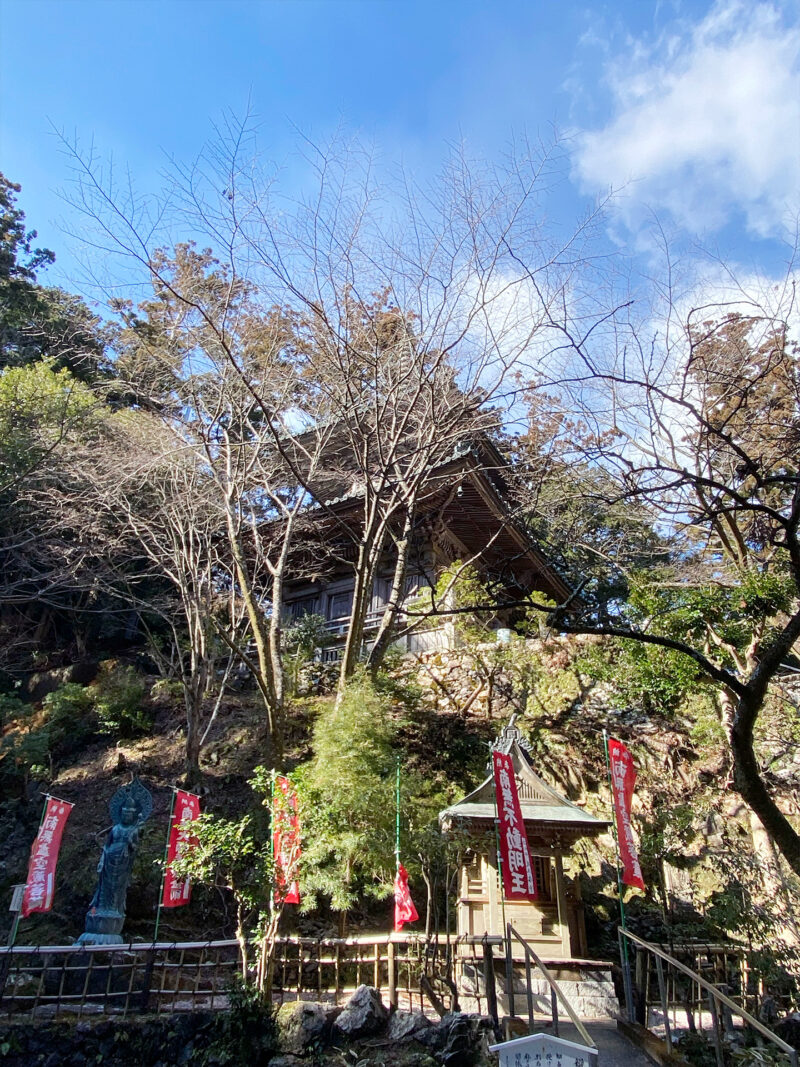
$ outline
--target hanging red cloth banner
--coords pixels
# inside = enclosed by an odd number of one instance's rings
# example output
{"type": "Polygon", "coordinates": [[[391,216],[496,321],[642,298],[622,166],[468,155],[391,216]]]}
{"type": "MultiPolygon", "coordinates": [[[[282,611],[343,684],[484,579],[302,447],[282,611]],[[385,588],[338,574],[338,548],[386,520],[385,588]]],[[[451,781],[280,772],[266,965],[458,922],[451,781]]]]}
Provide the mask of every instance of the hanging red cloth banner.
{"type": "Polygon", "coordinates": [[[617,831],[618,844],[623,871],[622,882],[627,885],[641,889],[645,888],[632,829],[631,816],[632,798],[637,775],[631,754],[623,743],[610,737],[608,743],[610,770],[617,831]]]}
{"type": "Polygon", "coordinates": [[[512,760],[509,755],[494,750],[493,755],[493,769],[499,824],[499,836],[502,866],[504,896],[508,900],[532,900],[537,898],[537,887],[534,867],[531,858],[518,795],[512,760]]]}
{"type": "Polygon", "coordinates": [[[408,883],[408,873],[402,864],[398,864],[394,887],[395,917],[394,927],[395,931],[401,931],[404,924],[418,920],[419,916],[410,894],[408,883]]]}
{"type": "Polygon", "coordinates": [[[51,909],[53,901],[56,869],[63,830],[73,805],[48,795],[43,819],[31,849],[26,885],[24,890],[21,911],[22,918],[34,912],[46,912],[51,909]]]}
{"type": "Polygon", "coordinates": [[[275,868],[275,897],[277,903],[297,904],[301,901],[297,872],[301,853],[297,795],[289,779],[284,776],[276,776],[272,807],[273,829],[273,852],[275,868]]]}
{"type": "Polygon", "coordinates": [[[200,815],[200,797],[178,789],[175,795],[167,854],[167,859],[161,903],[161,907],[175,907],[188,904],[191,896],[191,883],[188,877],[182,881],[175,876],[172,869],[172,863],[187,853],[198,842],[191,830],[191,824],[200,815]]]}

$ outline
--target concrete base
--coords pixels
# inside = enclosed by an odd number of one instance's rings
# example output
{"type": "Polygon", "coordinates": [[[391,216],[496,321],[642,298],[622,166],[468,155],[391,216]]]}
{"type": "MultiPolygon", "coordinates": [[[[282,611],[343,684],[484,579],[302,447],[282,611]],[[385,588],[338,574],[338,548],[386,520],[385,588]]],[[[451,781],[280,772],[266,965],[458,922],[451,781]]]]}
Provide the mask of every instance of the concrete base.
{"type": "MultiPolygon", "coordinates": [[[[620,1007],[613,984],[611,963],[603,961],[568,960],[564,961],[543,961],[577,1016],[582,1019],[616,1019],[620,1013],[620,1007]]],[[[536,1017],[551,1018],[551,987],[538,970],[531,966],[531,986],[533,997],[533,1010],[536,1017]]],[[[479,969],[465,967],[460,987],[462,1010],[472,1010],[464,1005],[476,995],[484,992],[483,974],[479,969]]],[[[514,962],[514,1015],[527,1018],[528,1012],[526,974],[524,965],[514,962]]],[[[510,1015],[505,968],[501,960],[495,960],[495,982],[500,1014],[510,1015]]],[[[565,1011],[559,1001],[559,1016],[566,1016],[565,1011]]]]}

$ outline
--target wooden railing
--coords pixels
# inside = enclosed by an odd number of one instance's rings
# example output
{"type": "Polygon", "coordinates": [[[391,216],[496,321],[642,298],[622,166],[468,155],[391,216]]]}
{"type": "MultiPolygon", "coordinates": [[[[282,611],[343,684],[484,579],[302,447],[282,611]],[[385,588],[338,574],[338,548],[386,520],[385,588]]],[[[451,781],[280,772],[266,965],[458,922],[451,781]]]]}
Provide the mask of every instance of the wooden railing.
{"type": "Polygon", "coordinates": [[[213,1010],[227,1006],[227,995],[234,976],[240,969],[239,946],[235,940],[207,942],[136,944],[116,946],[18,946],[0,949],[0,1016],[28,1015],[97,1014],[167,1013],[203,1009],[213,1010]]]}
{"type": "MultiPolygon", "coordinates": [[[[170,1013],[202,1009],[213,1010],[227,1007],[230,987],[242,964],[236,940],[206,942],[138,944],[115,946],[18,946],[0,949],[0,1016],[36,1015],[170,1013]]],[[[445,1007],[454,1007],[458,997],[453,995],[463,973],[478,973],[485,963],[479,939],[426,938],[408,933],[344,939],[285,937],[275,943],[272,995],[275,1000],[317,1000],[338,1005],[363,983],[374,986],[392,1007],[430,1011],[435,999],[446,1001],[445,1007]]],[[[477,987],[468,994],[479,1012],[488,1010],[486,989],[477,987]]]]}
{"type": "Polygon", "coordinates": [[[743,1025],[781,1051],[790,1067],[798,1067],[798,1053],[720,988],[658,946],[648,942],[620,927],[618,932],[628,1021],[637,1021],[649,1027],[651,1007],[659,1007],[667,1050],[671,1050],[673,1043],[673,1025],[678,1013],[685,1013],[687,1027],[691,1032],[709,1030],[718,1067],[725,1067],[725,1038],[734,1032],[733,1016],[740,1018],[743,1025]],[[654,985],[657,990],[657,999],[651,1002],[649,994],[654,985]],[[656,983],[650,983],[651,969],[655,971],[656,983]],[[635,956],[631,967],[629,952],[635,956]]]}
{"type": "Polygon", "coordinates": [[[507,923],[505,944],[506,958],[506,979],[509,1015],[513,1019],[516,1015],[516,1002],[514,986],[514,957],[513,953],[514,941],[521,945],[524,951],[525,977],[525,991],[528,1019],[529,1033],[533,1033],[535,1028],[534,1007],[534,996],[532,983],[534,966],[542,976],[550,988],[550,1012],[553,1035],[559,1037],[559,1002],[577,1031],[583,1044],[592,1051],[589,1055],[590,1067],[597,1067],[597,1046],[587,1031],[555,979],[546,966],[524,938],[515,929],[511,923],[507,923]]]}

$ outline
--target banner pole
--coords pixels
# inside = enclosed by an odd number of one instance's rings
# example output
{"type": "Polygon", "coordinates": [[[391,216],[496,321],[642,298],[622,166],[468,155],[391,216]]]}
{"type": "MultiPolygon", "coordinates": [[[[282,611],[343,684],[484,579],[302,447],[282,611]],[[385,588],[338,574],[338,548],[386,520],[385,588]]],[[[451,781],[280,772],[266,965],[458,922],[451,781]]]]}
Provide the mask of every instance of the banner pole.
{"type": "Polygon", "coordinates": [[[161,917],[163,896],[171,833],[174,820],[177,791],[174,786],[172,787],[173,797],[170,812],[167,835],[164,854],[164,860],[162,868],[162,874],[158,900],[155,926],[153,940],[154,945],[157,941],[161,917]]]}
{"type": "Polygon", "coordinates": [[[625,910],[624,905],[621,872],[621,861],[617,829],[615,796],[610,766],[609,739],[607,731],[603,728],[603,739],[608,781],[611,793],[612,811],[612,830],[615,847],[616,865],[620,917],[623,930],[627,930],[625,910]]]}
{"type": "Polygon", "coordinates": [[[276,812],[275,808],[276,786],[277,773],[273,766],[270,775],[270,785],[269,808],[270,815],[269,836],[270,877],[269,896],[269,914],[272,920],[276,910],[278,891],[278,883],[276,863],[275,842],[276,812]]]}
{"type": "MultiPolygon", "coordinates": [[[[627,931],[626,915],[623,898],[623,887],[621,873],[621,861],[617,828],[615,795],[610,765],[609,742],[609,736],[607,730],[603,728],[603,737],[606,765],[612,805],[612,829],[615,848],[618,891],[621,927],[623,931],[627,931]]],[[[634,1013],[628,940],[623,936],[621,940],[623,946],[622,959],[623,974],[626,997],[626,1005],[630,1022],[634,1022],[634,1013]]]]}
{"type": "MultiPolygon", "coordinates": [[[[497,791],[494,778],[494,761],[492,756],[491,760],[492,764],[493,789],[495,801],[495,817],[494,821],[497,867],[500,896],[502,927],[502,935],[505,940],[507,934],[505,908],[504,879],[502,856],[499,833],[499,807],[497,797],[497,791]]],[[[492,748],[491,753],[495,752],[492,748]]]]}
{"type": "Polygon", "coordinates": [[[400,758],[399,753],[396,757],[396,779],[395,802],[396,811],[395,830],[395,848],[396,870],[399,870],[400,862],[400,824],[401,816],[400,812],[401,790],[401,781],[400,758]]]}
{"type": "MultiPolygon", "coordinates": [[[[9,947],[13,947],[15,943],[20,922],[22,915],[22,909],[20,905],[20,909],[16,914],[8,944],[9,947]]],[[[51,798],[50,794],[44,792],[44,802],[40,818],[40,822],[34,840],[35,841],[41,830],[47,811],[48,803],[51,798]]],[[[27,889],[27,875],[26,877],[25,889],[27,889]]]]}

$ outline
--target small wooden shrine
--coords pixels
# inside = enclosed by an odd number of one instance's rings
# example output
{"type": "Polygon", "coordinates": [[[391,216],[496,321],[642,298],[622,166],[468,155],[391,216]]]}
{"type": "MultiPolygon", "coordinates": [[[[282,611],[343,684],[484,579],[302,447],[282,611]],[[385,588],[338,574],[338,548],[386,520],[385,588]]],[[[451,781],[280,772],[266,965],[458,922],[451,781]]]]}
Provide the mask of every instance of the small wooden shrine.
{"type": "Polygon", "coordinates": [[[489,775],[476,790],[438,815],[443,833],[462,832],[468,841],[460,871],[458,905],[458,935],[503,935],[508,921],[542,958],[553,960],[579,959],[586,957],[586,935],[578,882],[567,884],[562,861],[579,838],[599,836],[610,826],[563,797],[541,779],[532,769],[528,743],[512,722],[501,731],[495,749],[511,755],[531,857],[535,866],[538,895],[534,901],[504,901],[498,871],[495,823],[497,813],[493,775],[489,775]]]}

